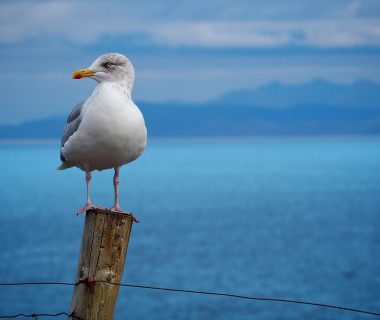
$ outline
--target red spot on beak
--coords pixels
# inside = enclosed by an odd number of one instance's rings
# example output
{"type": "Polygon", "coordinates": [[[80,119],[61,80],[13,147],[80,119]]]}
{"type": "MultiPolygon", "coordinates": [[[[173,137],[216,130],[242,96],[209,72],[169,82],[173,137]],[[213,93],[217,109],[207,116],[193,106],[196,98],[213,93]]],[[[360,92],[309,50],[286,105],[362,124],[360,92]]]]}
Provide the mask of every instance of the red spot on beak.
{"type": "Polygon", "coordinates": [[[79,69],[81,70],[77,70],[72,74],[72,78],[75,79],[80,79],[84,77],[90,77],[96,74],[94,73],[97,73],[89,69],[79,69]]]}

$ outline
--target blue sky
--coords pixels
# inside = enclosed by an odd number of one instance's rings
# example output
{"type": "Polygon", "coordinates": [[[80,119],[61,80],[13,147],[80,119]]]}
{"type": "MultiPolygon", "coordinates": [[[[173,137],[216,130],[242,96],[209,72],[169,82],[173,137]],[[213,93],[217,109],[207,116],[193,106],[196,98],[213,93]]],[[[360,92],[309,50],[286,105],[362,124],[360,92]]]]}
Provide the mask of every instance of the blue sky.
{"type": "Polygon", "coordinates": [[[228,91],[246,88],[254,88],[274,80],[286,83],[303,83],[318,78],[340,83],[350,83],[362,79],[380,82],[380,2],[376,0],[328,0],[310,1],[306,0],[194,1],[187,0],[150,1],[0,1],[0,69],[0,87],[2,97],[0,123],[13,123],[58,114],[67,114],[75,103],[89,94],[95,83],[89,80],[74,81],[69,78],[73,70],[88,66],[99,55],[105,52],[115,51],[124,53],[132,60],[136,71],[136,82],[133,95],[135,100],[163,101],[168,100],[201,101],[212,99],[228,91]]]}

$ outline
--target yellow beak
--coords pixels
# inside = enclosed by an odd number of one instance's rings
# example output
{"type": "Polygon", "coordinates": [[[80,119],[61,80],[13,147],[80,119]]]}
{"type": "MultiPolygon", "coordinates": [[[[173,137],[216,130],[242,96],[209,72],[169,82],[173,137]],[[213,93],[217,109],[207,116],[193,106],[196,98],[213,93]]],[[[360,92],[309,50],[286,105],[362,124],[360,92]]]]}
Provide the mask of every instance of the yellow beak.
{"type": "Polygon", "coordinates": [[[74,73],[72,75],[72,79],[80,79],[84,77],[89,77],[95,75],[95,72],[89,69],[81,69],[74,71],[74,73]]]}

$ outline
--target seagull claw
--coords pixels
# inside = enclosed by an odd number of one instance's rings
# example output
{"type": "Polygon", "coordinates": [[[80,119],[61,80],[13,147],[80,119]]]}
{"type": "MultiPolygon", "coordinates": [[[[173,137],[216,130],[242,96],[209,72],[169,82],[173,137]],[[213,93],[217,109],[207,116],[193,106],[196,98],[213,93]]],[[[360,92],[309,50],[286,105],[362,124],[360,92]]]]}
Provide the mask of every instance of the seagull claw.
{"type": "Polygon", "coordinates": [[[113,206],[115,207],[110,208],[109,210],[114,213],[119,214],[126,215],[132,217],[133,221],[137,223],[139,223],[139,220],[134,216],[133,216],[131,212],[128,212],[124,211],[119,207],[113,206]]]}
{"type": "Polygon", "coordinates": [[[104,210],[106,209],[100,206],[96,205],[95,205],[91,203],[86,203],[84,207],[83,207],[78,210],[77,215],[79,215],[88,211],[89,210],[100,209],[104,210]]]}

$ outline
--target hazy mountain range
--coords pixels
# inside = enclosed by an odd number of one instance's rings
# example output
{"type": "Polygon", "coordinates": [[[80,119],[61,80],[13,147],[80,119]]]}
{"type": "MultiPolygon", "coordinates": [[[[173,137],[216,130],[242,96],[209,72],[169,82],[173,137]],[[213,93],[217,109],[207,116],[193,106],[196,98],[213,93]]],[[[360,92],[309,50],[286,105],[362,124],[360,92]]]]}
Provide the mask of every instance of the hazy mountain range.
{"type": "MultiPolygon", "coordinates": [[[[380,134],[380,85],[369,81],[362,81],[349,85],[341,85],[317,80],[310,83],[301,85],[285,85],[277,82],[273,82],[256,89],[248,89],[231,92],[215,100],[203,103],[167,102],[154,103],[142,102],[137,103],[143,112],[150,136],[229,136],[274,135],[342,134],[380,134]]],[[[0,126],[0,138],[51,138],[60,137],[66,120],[66,114],[23,123],[19,125],[0,126]]]]}

